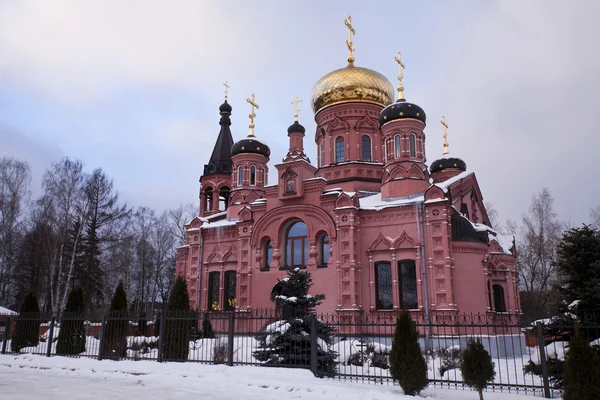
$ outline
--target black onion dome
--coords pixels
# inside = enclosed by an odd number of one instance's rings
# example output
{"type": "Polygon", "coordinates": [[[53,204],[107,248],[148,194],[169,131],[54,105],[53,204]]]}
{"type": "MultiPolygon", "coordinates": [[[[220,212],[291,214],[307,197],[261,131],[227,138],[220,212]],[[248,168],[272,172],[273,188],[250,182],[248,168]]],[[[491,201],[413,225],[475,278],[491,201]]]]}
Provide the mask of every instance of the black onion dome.
{"type": "Polygon", "coordinates": [[[219,108],[220,113],[227,113],[231,114],[232,108],[227,101],[226,99],[224,102],[219,108]]]}
{"type": "Polygon", "coordinates": [[[305,133],[305,128],[297,121],[296,121],[291,125],[290,125],[287,131],[289,132],[287,133],[298,132],[305,133]]]}
{"type": "Polygon", "coordinates": [[[398,101],[388,106],[382,110],[379,116],[379,124],[382,126],[390,121],[404,119],[417,119],[426,124],[426,115],[424,110],[419,106],[415,104],[407,102],[405,99],[399,99],[398,101]]]}
{"type": "Polygon", "coordinates": [[[258,154],[262,155],[268,158],[270,155],[270,150],[267,145],[262,143],[256,139],[251,137],[248,137],[233,144],[231,151],[231,155],[233,156],[244,153],[258,154]]]}
{"type": "Polygon", "coordinates": [[[466,171],[467,167],[465,162],[461,159],[457,158],[443,158],[433,162],[430,167],[430,173],[434,173],[440,171],[451,169],[457,170],[466,171]]]}

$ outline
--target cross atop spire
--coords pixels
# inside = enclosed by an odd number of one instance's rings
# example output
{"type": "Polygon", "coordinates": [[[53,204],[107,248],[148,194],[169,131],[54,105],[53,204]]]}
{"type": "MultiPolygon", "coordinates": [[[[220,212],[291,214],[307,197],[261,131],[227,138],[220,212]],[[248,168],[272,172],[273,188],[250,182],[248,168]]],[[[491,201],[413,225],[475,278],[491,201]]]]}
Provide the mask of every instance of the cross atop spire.
{"type": "Polygon", "coordinates": [[[227,100],[228,96],[228,90],[230,87],[228,84],[227,80],[226,82],[222,84],[225,86],[225,100],[227,100]]]}
{"type": "Polygon", "coordinates": [[[293,109],[295,113],[294,114],[294,119],[296,122],[298,121],[300,108],[299,109],[298,103],[302,102],[302,98],[301,100],[298,96],[294,96],[296,97],[291,101],[291,104],[294,104],[294,108],[293,109]]]}
{"type": "Polygon", "coordinates": [[[255,108],[259,110],[259,106],[255,101],[255,95],[253,92],[251,99],[247,97],[246,101],[251,105],[251,112],[249,115],[250,122],[249,127],[249,132],[248,137],[254,137],[254,126],[255,128],[254,120],[255,116],[256,118],[255,108]]]}
{"type": "Polygon", "coordinates": [[[399,84],[397,88],[398,94],[398,100],[403,99],[404,99],[404,88],[402,80],[403,80],[403,69],[405,69],[405,65],[402,60],[402,56],[401,51],[398,51],[398,53],[394,58],[395,60],[398,64],[398,74],[397,79],[398,77],[399,84]]]}
{"type": "Polygon", "coordinates": [[[349,37],[346,41],[347,46],[349,51],[349,54],[347,60],[351,66],[355,60],[353,53],[356,50],[353,46],[353,35],[356,35],[356,32],[352,25],[352,19],[350,15],[345,19],[344,18],[344,23],[347,27],[349,31],[349,37]]]}
{"type": "Polygon", "coordinates": [[[448,124],[447,124],[445,116],[442,116],[442,117],[441,121],[440,121],[444,128],[443,139],[444,137],[444,142],[443,147],[444,145],[443,155],[445,155],[449,154],[449,145],[447,139],[447,132],[448,124]]]}

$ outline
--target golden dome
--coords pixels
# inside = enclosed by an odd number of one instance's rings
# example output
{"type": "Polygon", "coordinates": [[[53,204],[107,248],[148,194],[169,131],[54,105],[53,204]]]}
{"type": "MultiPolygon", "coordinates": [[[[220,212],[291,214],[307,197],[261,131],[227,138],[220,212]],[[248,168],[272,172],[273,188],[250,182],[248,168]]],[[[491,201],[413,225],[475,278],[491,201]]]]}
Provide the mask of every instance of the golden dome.
{"type": "Polygon", "coordinates": [[[337,104],[352,102],[362,102],[376,104],[385,107],[394,101],[395,91],[392,85],[385,76],[375,71],[365,68],[357,67],[350,63],[347,67],[336,70],[322,77],[314,86],[311,93],[311,99],[313,110],[315,114],[327,107],[337,104]]]}

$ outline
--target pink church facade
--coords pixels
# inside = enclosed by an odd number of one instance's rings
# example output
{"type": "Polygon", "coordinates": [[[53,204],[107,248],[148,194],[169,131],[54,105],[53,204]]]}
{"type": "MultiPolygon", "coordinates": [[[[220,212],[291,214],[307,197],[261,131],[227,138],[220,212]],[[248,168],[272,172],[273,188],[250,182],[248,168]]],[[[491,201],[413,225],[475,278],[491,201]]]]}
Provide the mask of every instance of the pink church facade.
{"type": "Polygon", "coordinates": [[[312,294],[324,293],[326,298],[316,311],[347,317],[389,314],[405,309],[430,315],[472,313],[492,315],[503,314],[518,315],[521,311],[517,286],[517,267],[513,238],[502,237],[492,229],[475,174],[467,170],[465,162],[457,158],[442,158],[428,165],[425,152],[426,116],[422,108],[405,100],[401,89],[396,102],[392,85],[378,72],[354,66],[353,59],[347,67],[332,72],[321,79],[313,89],[312,102],[317,127],[314,138],[318,148],[315,166],[304,152],[305,129],[296,121],[288,128],[289,150],[283,161],[270,167],[277,170],[278,182],[268,183],[270,151],[266,143],[253,135],[234,143],[230,129],[231,106],[226,102],[220,107],[221,127],[211,158],[202,173],[200,192],[200,215],[186,225],[186,244],[178,249],[176,273],[187,280],[191,307],[200,310],[242,311],[274,307],[269,297],[278,280],[285,277],[287,269],[300,268],[310,272],[313,278],[312,294]]]}

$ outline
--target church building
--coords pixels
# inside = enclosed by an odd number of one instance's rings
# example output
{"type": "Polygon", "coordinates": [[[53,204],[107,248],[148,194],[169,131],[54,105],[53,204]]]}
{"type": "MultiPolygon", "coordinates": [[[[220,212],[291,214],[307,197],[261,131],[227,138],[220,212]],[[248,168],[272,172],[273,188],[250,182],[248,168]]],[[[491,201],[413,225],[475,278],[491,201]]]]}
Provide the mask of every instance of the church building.
{"type": "Polygon", "coordinates": [[[298,268],[311,272],[314,283],[311,292],[325,294],[326,298],[317,310],[347,318],[357,316],[375,316],[404,309],[433,315],[442,313],[517,314],[521,312],[517,283],[517,264],[513,237],[503,237],[492,229],[475,174],[462,159],[449,156],[445,121],[443,117],[444,156],[428,165],[425,150],[427,115],[423,108],[405,99],[402,72],[404,67],[399,52],[395,59],[399,67],[397,91],[387,78],[375,71],[355,65],[351,20],[349,18],[348,65],[325,75],[314,86],[310,98],[317,126],[314,136],[317,148],[315,165],[304,151],[305,129],[298,120],[298,99],[294,100],[295,120],[288,128],[289,150],[282,162],[270,166],[270,150],[264,133],[255,134],[254,116],[257,105],[254,95],[247,100],[251,109],[249,135],[235,143],[232,136],[230,116],[233,110],[226,100],[220,107],[220,130],[211,156],[200,178],[200,215],[186,225],[186,244],[178,248],[176,273],[187,280],[191,307],[199,310],[240,311],[275,307],[269,298],[278,280],[284,278],[287,270],[298,268]],[[277,182],[268,182],[269,168],[277,169],[277,182]]]}

